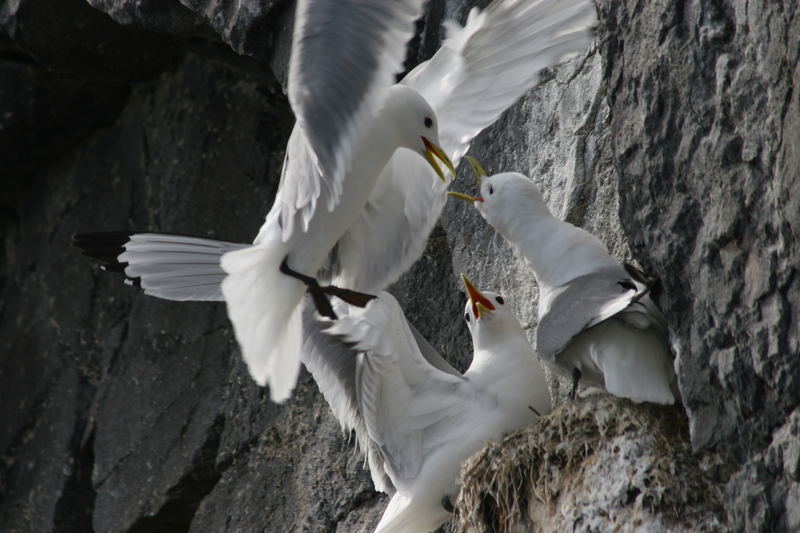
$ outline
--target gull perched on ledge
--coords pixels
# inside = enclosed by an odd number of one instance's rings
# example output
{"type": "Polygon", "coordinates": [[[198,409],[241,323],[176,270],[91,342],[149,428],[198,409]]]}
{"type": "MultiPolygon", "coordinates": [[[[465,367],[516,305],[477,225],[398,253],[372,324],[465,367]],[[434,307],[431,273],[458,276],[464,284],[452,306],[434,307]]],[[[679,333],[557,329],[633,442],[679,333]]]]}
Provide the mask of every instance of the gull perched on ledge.
{"type": "Polygon", "coordinates": [[[489,292],[482,293],[463,277],[469,297],[465,307],[465,317],[473,342],[474,352],[471,365],[463,375],[458,374],[410,327],[397,301],[385,291],[364,309],[358,309],[334,322],[323,332],[333,338],[308,337],[318,348],[316,355],[312,346],[305,347],[311,358],[306,364],[345,429],[355,429],[359,443],[367,453],[375,487],[393,495],[374,533],[425,533],[436,528],[449,518],[458,489],[456,482],[461,463],[491,440],[528,424],[551,410],[549,393],[541,365],[517,320],[501,295],[489,292]]]}
{"type": "Polygon", "coordinates": [[[539,288],[538,319],[536,348],[542,359],[564,375],[573,379],[573,395],[580,379],[620,397],[663,404],[674,404],[674,373],[666,336],[666,320],[649,295],[649,287],[643,275],[631,266],[623,267],[597,238],[586,231],[553,216],[536,185],[524,175],[511,172],[481,178],[485,173],[478,163],[470,158],[480,185],[480,194],[477,198],[455,192],[450,195],[471,202],[485,219],[532,268],[539,288]]]}

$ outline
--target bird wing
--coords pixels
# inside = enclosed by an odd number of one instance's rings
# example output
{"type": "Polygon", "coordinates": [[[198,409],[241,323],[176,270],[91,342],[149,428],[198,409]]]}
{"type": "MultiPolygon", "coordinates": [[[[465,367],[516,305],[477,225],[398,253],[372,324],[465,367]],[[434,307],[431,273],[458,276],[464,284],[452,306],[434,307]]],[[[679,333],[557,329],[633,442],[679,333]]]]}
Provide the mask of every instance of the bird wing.
{"type": "Polygon", "coordinates": [[[431,232],[446,201],[446,185],[433,174],[427,162],[412,151],[400,147],[384,168],[365,206],[354,223],[337,243],[336,251],[329,258],[329,269],[336,275],[334,283],[366,292],[378,292],[392,283],[418,259],[424,250],[428,236],[431,232]]]}
{"type": "MultiPolygon", "coordinates": [[[[378,445],[370,437],[359,404],[356,379],[359,372],[359,351],[352,342],[348,342],[341,337],[328,334],[323,331],[331,325],[330,321],[320,320],[315,307],[309,296],[305,296],[302,313],[304,340],[301,360],[312,375],[338,421],[345,431],[355,431],[357,444],[366,455],[376,489],[391,494],[396,490],[385,472],[383,456],[378,445]]],[[[425,360],[435,367],[452,375],[461,376],[422,336],[411,323],[407,323],[425,360]]],[[[339,300],[333,300],[333,305],[338,316],[342,317],[348,314],[348,307],[339,300]]]]}
{"type": "Polygon", "coordinates": [[[437,114],[441,146],[455,164],[468,149],[472,138],[496,120],[500,115],[538,81],[541,70],[553,66],[571,55],[586,49],[593,39],[596,11],[593,0],[496,0],[483,11],[474,8],[470,11],[467,22],[463,27],[452,21],[446,22],[447,38],[433,57],[413,70],[401,81],[425,97],[437,114]]]}
{"type": "Polygon", "coordinates": [[[394,76],[401,71],[407,42],[413,36],[415,20],[421,15],[423,0],[385,0],[377,2],[358,0],[299,0],[297,4],[288,82],[288,97],[297,120],[287,152],[286,167],[311,165],[314,171],[292,172],[292,186],[283,192],[282,199],[289,208],[314,211],[320,191],[324,188],[327,192],[327,209],[334,209],[342,190],[342,182],[349,168],[353,149],[361,140],[383,97],[383,90],[394,84],[394,76]]]}
{"type": "MultiPolygon", "coordinates": [[[[330,322],[319,318],[311,298],[307,295],[304,299],[302,316],[303,326],[303,347],[301,360],[314,379],[342,428],[347,432],[354,431],[358,447],[366,455],[375,489],[392,495],[395,491],[393,484],[385,473],[383,457],[378,446],[369,436],[358,402],[356,379],[358,372],[359,353],[352,344],[339,337],[324,333],[324,329],[330,326],[330,322]]],[[[348,311],[341,301],[333,301],[337,315],[344,316],[348,311]]]]}
{"type": "Polygon", "coordinates": [[[477,393],[465,378],[442,371],[427,362],[419,348],[400,306],[392,296],[384,292],[363,311],[356,310],[351,315],[338,319],[326,332],[341,338],[350,343],[359,351],[356,384],[358,403],[369,437],[378,447],[384,459],[386,470],[398,490],[408,489],[417,476],[424,461],[434,447],[442,444],[443,428],[455,420],[473,404],[477,393]]]}
{"type": "Polygon", "coordinates": [[[555,288],[548,299],[550,305],[541,315],[537,328],[536,348],[541,357],[550,362],[554,362],[556,355],[562,351],[573,338],[582,332],[612,317],[618,315],[631,325],[643,329],[650,327],[665,328],[663,317],[654,304],[647,296],[648,287],[628,276],[620,266],[619,268],[608,268],[576,278],[559,287],[555,288]]]}
{"type": "MultiPolygon", "coordinates": [[[[595,4],[590,0],[496,1],[482,12],[473,9],[464,28],[453,22],[446,23],[448,37],[433,58],[415,69],[401,81],[424,96],[437,114],[441,145],[456,166],[477,133],[491,124],[526,91],[537,83],[540,71],[587,47],[593,38],[592,26],[596,21],[595,4]]],[[[339,242],[337,254],[330,258],[330,271],[347,273],[347,279],[337,279],[337,283],[367,291],[381,290],[393,282],[419,258],[446,201],[445,184],[438,180],[427,162],[407,150],[399,149],[381,174],[364,211],[339,242]]]]}

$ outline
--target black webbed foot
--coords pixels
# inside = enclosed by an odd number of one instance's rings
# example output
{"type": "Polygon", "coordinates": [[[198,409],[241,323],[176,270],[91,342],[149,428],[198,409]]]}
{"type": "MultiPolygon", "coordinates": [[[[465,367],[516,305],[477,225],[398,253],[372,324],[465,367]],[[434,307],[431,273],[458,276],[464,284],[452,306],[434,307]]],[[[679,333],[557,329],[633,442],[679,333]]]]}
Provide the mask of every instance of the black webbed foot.
{"type": "Polygon", "coordinates": [[[342,300],[351,305],[363,308],[373,299],[377,299],[377,296],[371,294],[363,293],[330,285],[321,287],[322,291],[330,296],[334,296],[342,300]]]}
{"type": "Polygon", "coordinates": [[[327,295],[334,296],[352,305],[364,308],[369,301],[377,297],[374,295],[368,294],[337,287],[332,285],[326,286],[321,286],[317,280],[313,277],[302,274],[290,268],[287,263],[288,255],[280,265],[280,271],[284,274],[299,280],[305,284],[319,314],[333,320],[338,318],[334,311],[329,299],[327,295]]]}

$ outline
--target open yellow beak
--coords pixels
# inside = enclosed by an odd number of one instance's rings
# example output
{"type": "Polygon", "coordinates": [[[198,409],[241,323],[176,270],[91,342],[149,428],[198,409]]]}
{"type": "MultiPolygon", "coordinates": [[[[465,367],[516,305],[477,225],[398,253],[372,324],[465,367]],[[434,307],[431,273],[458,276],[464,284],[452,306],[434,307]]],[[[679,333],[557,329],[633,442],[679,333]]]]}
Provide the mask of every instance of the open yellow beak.
{"type": "MultiPolygon", "coordinates": [[[[487,176],[486,172],[478,161],[474,158],[470,156],[464,156],[472,169],[480,188],[482,181],[482,176],[487,176]]],[[[452,197],[472,203],[477,202],[484,202],[484,199],[480,196],[472,196],[462,193],[451,191],[447,192],[447,194],[452,197]]]]}
{"type": "Polygon", "coordinates": [[[443,182],[446,182],[444,174],[435,158],[438,158],[447,167],[454,179],[456,174],[455,169],[449,158],[442,149],[423,136],[422,139],[424,145],[426,149],[424,155],[425,158],[443,182]]]}
{"type": "Polygon", "coordinates": [[[462,272],[461,277],[467,291],[475,317],[479,319],[483,315],[489,315],[495,308],[491,301],[482,294],[466,277],[462,272]]]}
{"type": "Polygon", "coordinates": [[[482,183],[482,176],[489,176],[479,162],[474,158],[470,156],[465,156],[465,158],[471,167],[476,178],[479,187],[482,183]]]}

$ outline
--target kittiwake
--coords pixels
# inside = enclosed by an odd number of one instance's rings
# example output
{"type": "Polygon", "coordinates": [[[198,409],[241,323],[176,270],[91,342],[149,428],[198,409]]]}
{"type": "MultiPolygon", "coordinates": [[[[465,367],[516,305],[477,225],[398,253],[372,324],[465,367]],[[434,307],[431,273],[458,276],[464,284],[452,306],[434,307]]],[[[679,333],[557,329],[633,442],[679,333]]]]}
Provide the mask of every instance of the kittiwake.
{"type": "Polygon", "coordinates": [[[482,168],[472,160],[480,185],[480,197],[454,193],[450,195],[472,202],[483,217],[532,268],[539,288],[538,321],[536,332],[536,348],[542,359],[573,381],[573,396],[579,379],[606,390],[611,394],[638,402],[674,404],[676,391],[672,358],[668,347],[666,319],[649,295],[650,287],[644,275],[630,265],[623,267],[597,238],[586,231],[553,216],[536,185],[524,175],[512,172],[481,178],[482,168]]]}
{"type": "Polygon", "coordinates": [[[318,346],[312,360],[305,362],[343,426],[348,430],[355,429],[359,442],[367,455],[375,487],[393,495],[374,533],[425,533],[435,529],[449,518],[459,489],[456,481],[462,462],[489,442],[505,433],[527,425],[552,409],[543,370],[524,332],[501,295],[490,292],[481,293],[464,277],[469,297],[465,307],[465,318],[473,340],[474,353],[471,365],[463,375],[457,373],[408,323],[397,301],[385,291],[364,309],[357,309],[333,322],[324,332],[329,338],[320,335],[306,337],[318,346]]]}

